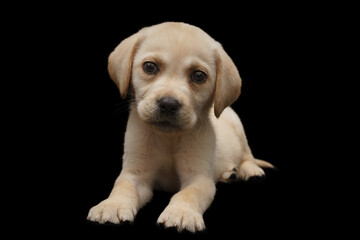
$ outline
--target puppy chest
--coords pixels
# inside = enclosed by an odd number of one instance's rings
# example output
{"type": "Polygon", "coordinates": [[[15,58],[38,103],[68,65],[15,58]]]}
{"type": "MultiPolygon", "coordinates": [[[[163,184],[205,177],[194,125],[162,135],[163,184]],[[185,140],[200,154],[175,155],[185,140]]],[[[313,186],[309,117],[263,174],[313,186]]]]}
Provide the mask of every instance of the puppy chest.
{"type": "Polygon", "coordinates": [[[160,167],[155,176],[154,183],[154,187],[159,190],[169,191],[171,192],[176,191],[178,190],[180,185],[179,178],[174,166],[172,164],[171,166],[167,165],[168,166],[160,166],[160,167]]]}
{"type": "Polygon", "coordinates": [[[177,167],[177,163],[178,159],[176,157],[178,151],[180,151],[178,141],[174,141],[174,139],[167,139],[170,140],[166,142],[162,141],[162,144],[157,146],[159,147],[156,150],[156,168],[154,182],[155,187],[161,190],[170,191],[174,191],[178,190],[180,185],[177,167]]]}

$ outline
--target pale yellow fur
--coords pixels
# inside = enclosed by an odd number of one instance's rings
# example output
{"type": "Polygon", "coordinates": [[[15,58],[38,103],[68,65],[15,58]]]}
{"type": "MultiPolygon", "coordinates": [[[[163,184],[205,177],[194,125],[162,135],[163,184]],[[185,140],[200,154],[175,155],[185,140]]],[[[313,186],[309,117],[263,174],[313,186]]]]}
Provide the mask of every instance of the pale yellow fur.
{"type": "Polygon", "coordinates": [[[235,173],[237,178],[245,180],[253,176],[261,176],[265,173],[260,167],[273,167],[268,163],[254,158],[248,145],[242,124],[236,113],[229,107],[240,95],[241,80],[236,67],[221,45],[199,28],[183,23],[168,22],[143,29],[121,42],[109,58],[109,74],[117,85],[123,98],[130,93],[134,102],[131,107],[125,138],[122,170],[109,197],[89,210],[88,219],[99,223],[110,222],[133,221],[137,211],[151,199],[153,189],[157,189],[176,192],[169,204],[158,218],[158,223],[162,223],[166,227],[176,227],[180,230],[185,229],[192,232],[203,230],[205,226],[202,215],[211,203],[215,195],[215,182],[220,181],[228,181],[231,174],[235,173]],[[182,103],[175,129],[163,129],[153,124],[156,113],[156,101],[162,97],[172,97],[182,103]],[[199,69],[207,73],[206,83],[197,84],[188,79],[192,69],[199,69]],[[143,64],[147,61],[156,62],[160,69],[158,74],[152,75],[144,73],[143,64]]]}

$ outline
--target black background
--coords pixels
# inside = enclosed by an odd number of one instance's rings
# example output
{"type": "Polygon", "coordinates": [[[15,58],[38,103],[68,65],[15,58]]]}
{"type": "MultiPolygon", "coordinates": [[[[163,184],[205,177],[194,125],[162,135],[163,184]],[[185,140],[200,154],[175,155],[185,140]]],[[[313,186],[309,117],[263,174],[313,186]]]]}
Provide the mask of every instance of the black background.
{"type": "Polygon", "coordinates": [[[29,150],[40,159],[34,165],[45,169],[35,176],[35,184],[46,197],[40,204],[43,211],[40,217],[54,228],[52,234],[107,238],[111,236],[125,237],[143,234],[150,236],[180,236],[194,237],[221,234],[225,237],[258,236],[270,237],[285,236],[289,237],[303,236],[316,227],[317,211],[305,222],[299,221],[308,214],[309,205],[316,207],[317,202],[312,199],[312,190],[305,187],[307,171],[302,171],[300,162],[309,155],[301,139],[307,136],[305,124],[310,110],[307,106],[307,98],[311,93],[309,86],[304,85],[304,79],[309,79],[309,73],[313,68],[313,57],[308,55],[314,43],[311,38],[314,27],[309,21],[313,12],[299,7],[285,6],[285,10],[275,6],[246,7],[227,5],[207,9],[193,5],[178,9],[176,4],[160,10],[152,2],[143,12],[135,11],[133,7],[108,6],[105,10],[96,6],[66,7],[51,8],[41,14],[33,21],[21,23],[24,28],[32,30],[30,35],[23,33],[19,35],[29,38],[30,54],[42,60],[33,60],[38,81],[38,92],[31,97],[31,112],[36,116],[27,122],[31,134],[39,137],[32,142],[36,147],[29,150]],[[222,44],[238,68],[243,81],[242,94],[232,106],[242,120],[250,146],[255,157],[269,161],[277,167],[278,171],[266,170],[267,177],[262,183],[245,183],[217,184],[217,192],[213,203],[203,216],[208,231],[199,234],[177,233],[173,230],[164,230],[156,225],[156,220],[171,198],[171,193],[155,192],[152,201],[140,210],[133,224],[120,225],[100,225],[86,221],[88,210],[107,197],[117,176],[120,172],[123,149],[123,140],[128,114],[128,102],[120,98],[119,92],[107,73],[107,59],[112,50],[124,39],[144,27],[165,21],[181,21],[198,26],[222,44]],[[48,188],[50,182],[54,187],[48,188]]]}

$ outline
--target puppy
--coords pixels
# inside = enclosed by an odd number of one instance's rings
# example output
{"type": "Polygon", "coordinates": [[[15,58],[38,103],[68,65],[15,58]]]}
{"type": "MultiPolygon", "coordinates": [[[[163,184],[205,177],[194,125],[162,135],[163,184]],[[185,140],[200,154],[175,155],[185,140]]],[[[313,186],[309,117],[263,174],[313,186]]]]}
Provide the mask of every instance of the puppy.
{"type": "Polygon", "coordinates": [[[156,221],[166,227],[175,227],[180,231],[185,229],[192,232],[204,230],[205,226],[202,215],[212,202],[216,191],[215,184],[219,181],[225,182],[235,179],[247,180],[252,177],[265,175],[262,167],[273,167],[270,163],[254,158],[248,145],[242,124],[236,113],[229,106],[240,96],[241,80],[236,67],[221,45],[200,29],[194,26],[182,23],[168,22],[145,28],[121,42],[110,55],[108,67],[110,76],[118,87],[122,98],[129,94],[132,100],[125,138],[122,170],[114,185],[109,197],[89,210],[88,220],[104,223],[106,222],[117,223],[128,221],[132,222],[139,209],[152,199],[153,189],[177,192],[156,221]]]}

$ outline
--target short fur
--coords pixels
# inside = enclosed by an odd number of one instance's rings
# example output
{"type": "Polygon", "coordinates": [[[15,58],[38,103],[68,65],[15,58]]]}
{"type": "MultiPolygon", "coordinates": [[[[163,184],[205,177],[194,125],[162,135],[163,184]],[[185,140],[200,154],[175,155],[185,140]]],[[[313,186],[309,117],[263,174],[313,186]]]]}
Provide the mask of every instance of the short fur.
{"type": "Polygon", "coordinates": [[[199,28],[183,23],[167,22],[154,26],[145,28],[121,42],[110,55],[108,69],[111,77],[119,88],[121,97],[125,98],[131,85],[133,102],[130,107],[130,113],[125,136],[122,171],[116,181],[109,197],[89,210],[88,219],[101,223],[107,222],[118,223],[125,221],[133,221],[137,211],[150,200],[154,189],[158,189],[176,192],[169,204],[158,218],[158,222],[167,227],[175,227],[179,230],[185,229],[192,232],[204,230],[205,226],[202,215],[212,202],[216,191],[215,184],[219,181],[226,182],[235,178],[247,180],[251,177],[264,175],[263,167],[274,167],[269,163],[254,158],[248,145],[242,124],[236,113],[229,107],[240,95],[241,81],[237,68],[222,46],[199,28]],[[179,102],[180,107],[177,113],[171,116],[162,114],[159,108],[159,100],[164,97],[175,99],[179,102]],[[198,84],[191,80],[191,73],[199,70],[206,74],[206,81],[198,84]],[[155,74],[147,74],[142,67],[146,61],[156,63],[159,71],[155,74]]]}

